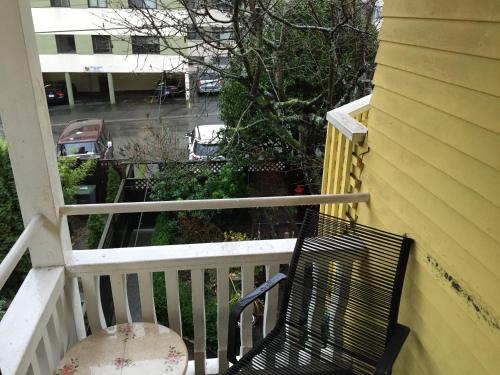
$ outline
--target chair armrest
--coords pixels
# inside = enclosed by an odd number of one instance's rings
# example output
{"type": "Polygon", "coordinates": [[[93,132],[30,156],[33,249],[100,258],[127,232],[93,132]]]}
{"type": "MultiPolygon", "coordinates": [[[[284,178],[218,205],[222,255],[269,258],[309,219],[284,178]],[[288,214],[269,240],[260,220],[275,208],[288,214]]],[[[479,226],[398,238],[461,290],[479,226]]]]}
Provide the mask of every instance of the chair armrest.
{"type": "Polygon", "coordinates": [[[393,365],[410,331],[408,327],[398,324],[396,324],[395,330],[390,339],[384,353],[376,366],[375,375],[391,375],[393,365]]]}
{"type": "Polygon", "coordinates": [[[242,311],[250,304],[265,293],[287,278],[287,276],[281,273],[278,273],[250,293],[240,299],[233,308],[229,316],[228,337],[228,348],[227,357],[230,362],[233,363],[237,362],[236,355],[238,350],[237,345],[237,341],[239,337],[238,321],[242,311]]]}

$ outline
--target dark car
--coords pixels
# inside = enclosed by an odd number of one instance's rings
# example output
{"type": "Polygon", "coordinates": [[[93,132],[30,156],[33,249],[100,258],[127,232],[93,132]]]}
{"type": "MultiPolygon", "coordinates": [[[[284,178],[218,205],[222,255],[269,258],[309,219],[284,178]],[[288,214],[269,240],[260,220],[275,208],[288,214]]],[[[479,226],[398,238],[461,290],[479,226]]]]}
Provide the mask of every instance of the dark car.
{"type": "Polygon", "coordinates": [[[155,94],[158,101],[158,102],[162,103],[167,97],[171,97],[176,95],[180,93],[182,90],[176,85],[161,82],[157,84],[156,90],[156,94],[155,94]]]}
{"type": "MultiPolygon", "coordinates": [[[[55,83],[50,83],[45,85],[45,91],[48,104],[68,104],[68,98],[66,84],[63,82],[57,82],[55,83]]],[[[72,84],[73,94],[76,94],[76,87],[72,84]]]]}
{"type": "Polygon", "coordinates": [[[96,118],[92,119],[88,119],[74,120],[68,123],[68,124],[59,138],[57,145],[57,156],[75,156],[81,158],[100,158],[109,159],[113,157],[112,144],[109,133],[105,128],[104,120],[96,118]]]}
{"type": "Polygon", "coordinates": [[[158,82],[155,91],[155,95],[157,99],[161,104],[166,98],[171,97],[182,94],[185,90],[183,77],[175,76],[168,76],[159,81],[158,82]]]}

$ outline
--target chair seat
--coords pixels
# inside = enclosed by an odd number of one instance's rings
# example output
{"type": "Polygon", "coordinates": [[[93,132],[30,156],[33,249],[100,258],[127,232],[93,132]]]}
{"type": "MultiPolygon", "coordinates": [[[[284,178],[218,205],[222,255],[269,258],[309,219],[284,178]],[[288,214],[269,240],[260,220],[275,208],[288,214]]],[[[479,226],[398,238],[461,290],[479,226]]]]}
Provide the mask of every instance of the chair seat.
{"type": "Polygon", "coordinates": [[[273,374],[281,375],[348,375],[352,374],[352,363],[348,356],[344,354],[336,353],[331,349],[322,347],[320,343],[312,343],[309,341],[305,344],[301,343],[301,339],[289,333],[285,326],[279,333],[273,332],[244,356],[233,366],[226,373],[227,375],[238,374],[273,374]]]}

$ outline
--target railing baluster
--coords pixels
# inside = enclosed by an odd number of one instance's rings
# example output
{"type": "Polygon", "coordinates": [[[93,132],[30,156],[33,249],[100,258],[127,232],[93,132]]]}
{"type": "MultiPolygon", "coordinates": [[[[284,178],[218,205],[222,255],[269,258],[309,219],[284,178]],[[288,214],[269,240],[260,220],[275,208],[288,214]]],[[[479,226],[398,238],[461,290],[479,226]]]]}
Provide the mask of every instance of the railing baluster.
{"type": "Polygon", "coordinates": [[[81,295],[79,289],[77,277],[71,277],[66,279],[66,283],[61,301],[61,316],[65,321],[65,340],[64,344],[66,349],[74,343],[85,338],[86,336],[86,332],[84,320],[84,314],[81,301],[81,295]]]}
{"type": "Polygon", "coordinates": [[[178,271],[174,269],[165,271],[165,282],[167,303],[169,326],[169,328],[173,330],[177,333],[182,337],[182,325],[180,305],[179,292],[178,271]]]}
{"type": "Polygon", "coordinates": [[[90,275],[82,275],[81,279],[86,303],[86,310],[88,319],[92,332],[95,333],[102,329],[106,327],[106,324],[104,318],[100,296],[99,283],[96,276],[90,275]]]}
{"type": "Polygon", "coordinates": [[[55,308],[53,314],[49,320],[46,328],[48,343],[54,362],[55,367],[64,354],[63,346],[57,333],[55,325],[56,325],[54,317],[57,313],[55,308]]]}
{"type": "MultiPolygon", "coordinates": [[[[270,291],[266,293],[264,310],[263,333],[263,337],[267,336],[274,327],[276,323],[277,316],[278,302],[278,298],[279,286],[276,286],[270,291]]],[[[272,264],[270,265],[266,265],[266,280],[268,280],[272,277],[279,272],[280,264],[272,264]]]]}
{"type": "MultiPolygon", "coordinates": [[[[332,153],[332,147],[330,146],[332,142],[332,138],[334,133],[335,128],[329,124],[327,126],[327,132],[325,144],[324,164],[323,168],[322,179],[322,183],[321,194],[327,194],[328,183],[330,175],[331,169],[330,160],[330,156],[332,153]]],[[[320,207],[320,211],[325,214],[327,205],[323,203],[320,207]]]]}
{"type": "Polygon", "coordinates": [[[194,333],[194,349],[195,371],[195,375],[205,375],[206,351],[205,352],[206,345],[206,333],[205,310],[204,283],[204,271],[200,268],[195,270],[191,270],[192,296],[193,319],[194,333]]]}
{"type": "MultiPolygon", "coordinates": [[[[329,146],[330,150],[330,153],[328,161],[328,180],[326,186],[326,194],[332,194],[335,190],[335,165],[337,158],[338,141],[341,134],[338,129],[334,128],[331,124],[327,125],[332,128],[331,141],[329,146]]],[[[333,212],[334,204],[327,204],[325,208],[325,214],[332,214],[333,212]]]]}
{"type": "Polygon", "coordinates": [[[131,318],[128,301],[127,293],[127,289],[126,274],[111,274],[110,278],[112,293],[116,322],[118,324],[122,323],[131,322],[131,318]]]}
{"type": "Polygon", "coordinates": [[[128,303],[127,288],[127,274],[114,274],[109,277],[111,284],[111,291],[113,295],[113,305],[115,310],[115,314],[116,324],[131,322],[132,320],[128,303]]]}
{"type": "MultiPolygon", "coordinates": [[[[338,137],[338,145],[336,159],[334,177],[335,175],[334,190],[334,194],[338,194],[341,191],[342,173],[344,165],[345,154],[345,150],[347,138],[343,134],[339,132],[338,137]]],[[[339,205],[335,204],[333,208],[333,213],[332,211],[333,216],[339,216],[339,205]]]]}
{"type": "Polygon", "coordinates": [[[57,301],[51,320],[49,322],[48,330],[53,331],[56,342],[57,353],[59,360],[64,355],[66,348],[65,338],[66,336],[66,332],[62,332],[65,326],[65,322],[61,321],[62,297],[57,301]]]}
{"type": "Polygon", "coordinates": [[[31,360],[30,367],[33,374],[34,375],[42,375],[42,374],[38,360],[36,353],[32,358],[31,360]]]}
{"type": "Polygon", "coordinates": [[[55,354],[53,350],[55,348],[53,348],[51,340],[46,329],[42,336],[42,342],[44,347],[47,366],[49,371],[49,374],[52,374],[56,367],[58,362],[55,358],[55,354]]]}
{"type": "Polygon", "coordinates": [[[36,349],[34,357],[36,357],[36,361],[38,366],[38,371],[42,374],[50,374],[51,370],[49,369],[49,365],[47,353],[43,337],[42,338],[41,340],[40,340],[36,349]]]}
{"type": "Polygon", "coordinates": [[[138,278],[140,299],[141,305],[142,321],[156,323],[156,317],[155,310],[153,293],[152,274],[151,272],[138,272],[138,278]]]}
{"type": "Polygon", "coordinates": [[[217,325],[218,341],[219,374],[223,374],[228,367],[227,352],[228,326],[229,306],[229,267],[219,267],[217,270],[217,317],[218,321],[217,325]]]}
{"type": "MultiPolygon", "coordinates": [[[[343,172],[341,178],[342,179],[341,184],[341,188],[340,192],[343,194],[348,193],[350,189],[351,172],[352,166],[352,162],[353,142],[347,141],[345,145],[344,160],[343,172]]],[[[348,205],[347,203],[339,204],[339,218],[345,218],[348,205]]]]}
{"type": "MultiPolygon", "coordinates": [[[[245,309],[241,315],[240,320],[240,331],[241,343],[240,354],[243,355],[249,351],[252,347],[252,332],[253,304],[245,309]]],[[[252,291],[255,287],[254,278],[254,265],[245,265],[241,267],[242,297],[246,295],[252,291]]]]}

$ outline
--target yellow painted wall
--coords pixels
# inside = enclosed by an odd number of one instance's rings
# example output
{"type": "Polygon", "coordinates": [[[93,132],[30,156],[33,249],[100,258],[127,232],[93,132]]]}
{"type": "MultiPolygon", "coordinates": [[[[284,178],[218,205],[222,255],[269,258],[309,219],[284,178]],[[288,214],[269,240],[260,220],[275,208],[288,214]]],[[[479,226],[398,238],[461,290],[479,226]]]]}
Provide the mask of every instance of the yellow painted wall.
{"type": "Polygon", "coordinates": [[[408,268],[399,320],[411,328],[412,332],[397,363],[395,374],[455,375],[460,374],[500,374],[500,43],[500,0],[420,0],[386,0],[374,81],[375,86],[369,120],[368,144],[370,151],[364,156],[365,167],[362,174],[362,191],[371,192],[371,203],[358,205],[358,221],[395,232],[408,234],[416,240],[408,268]]]}

